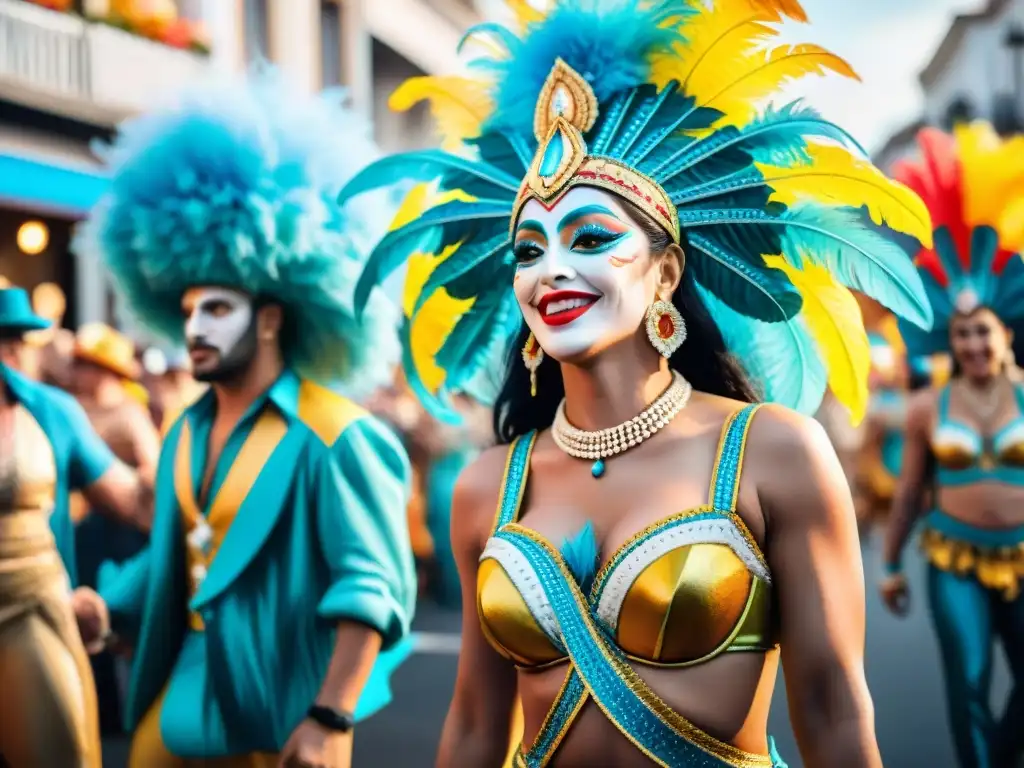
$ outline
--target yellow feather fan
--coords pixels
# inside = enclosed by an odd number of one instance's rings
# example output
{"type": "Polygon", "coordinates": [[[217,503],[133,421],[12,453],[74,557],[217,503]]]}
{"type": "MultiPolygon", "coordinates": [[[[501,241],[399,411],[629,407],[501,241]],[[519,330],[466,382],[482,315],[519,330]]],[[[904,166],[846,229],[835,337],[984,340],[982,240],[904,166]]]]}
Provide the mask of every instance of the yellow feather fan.
{"type": "Polygon", "coordinates": [[[927,207],[917,195],[904,185],[888,178],[868,161],[855,156],[841,146],[809,143],[807,147],[808,163],[789,167],[778,167],[770,164],[754,163],[774,191],[769,201],[779,202],[791,207],[802,201],[813,200],[829,206],[866,206],[874,223],[886,224],[894,230],[912,235],[926,247],[931,247],[933,230],[931,218],[927,207]]]}
{"type": "Polygon", "coordinates": [[[686,22],[687,43],[676,45],[673,54],[663,54],[652,60],[652,81],[661,87],[673,79],[685,84],[685,90],[696,98],[698,105],[712,107],[725,113],[716,127],[745,125],[758,114],[762,100],[786,85],[812,74],[822,75],[831,72],[853,79],[860,78],[844,59],[819,46],[811,44],[768,46],[769,42],[780,34],[779,24],[787,19],[804,23],[808,19],[798,0],[718,0],[711,6],[700,0],[690,0],[698,14],[686,22]]]}
{"type": "Polygon", "coordinates": [[[956,127],[955,132],[963,175],[964,215],[966,223],[971,226],[990,226],[1000,233],[1000,245],[1008,250],[1019,251],[1024,244],[1024,202],[1007,203],[1024,199],[1024,135],[1003,140],[989,123],[977,122],[956,127]]]}
{"type": "Polygon", "coordinates": [[[797,269],[781,256],[766,256],[767,265],[782,270],[801,294],[803,301],[801,315],[827,369],[829,386],[835,396],[850,412],[853,425],[859,424],[865,416],[869,397],[868,376],[870,369],[870,343],[863,324],[860,308],[852,292],[838,283],[827,269],[805,260],[804,269],[797,269]]]}
{"type": "Polygon", "coordinates": [[[388,104],[390,109],[397,112],[406,111],[422,101],[427,101],[438,130],[442,137],[443,148],[449,151],[457,151],[464,140],[474,138],[479,135],[482,124],[492,111],[493,105],[486,83],[480,80],[455,76],[424,76],[408,79],[391,94],[388,104]]]}

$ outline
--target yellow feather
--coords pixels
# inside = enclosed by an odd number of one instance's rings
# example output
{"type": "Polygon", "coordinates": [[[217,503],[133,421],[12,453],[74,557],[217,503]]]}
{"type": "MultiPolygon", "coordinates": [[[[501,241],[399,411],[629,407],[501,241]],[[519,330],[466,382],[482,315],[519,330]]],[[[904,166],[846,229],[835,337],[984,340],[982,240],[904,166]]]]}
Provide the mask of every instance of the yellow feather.
{"type": "Polygon", "coordinates": [[[652,57],[652,79],[660,88],[673,79],[679,81],[686,92],[699,99],[718,93],[724,79],[765,43],[779,34],[777,24],[787,17],[802,21],[807,18],[796,0],[722,0],[712,5],[705,5],[702,0],[691,0],[691,4],[698,12],[696,16],[688,18],[683,31],[686,40],[674,46],[674,51],[652,57]]]}
{"type": "Polygon", "coordinates": [[[837,282],[826,268],[805,261],[805,269],[798,269],[781,256],[766,256],[767,265],[783,270],[804,299],[801,315],[826,365],[829,387],[839,401],[850,410],[852,423],[859,424],[865,415],[869,396],[868,379],[870,368],[870,343],[864,327],[859,305],[851,292],[837,282]]]}
{"type": "Polygon", "coordinates": [[[450,150],[457,149],[464,140],[479,136],[482,124],[493,110],[493,103],[486,83],[477,79],[455,76],[423,76],[408,79],[392,93],[389,99],[389,107],[394,111],[406,111],[422,101],[428,101],[445,149],[450,150]]]}
{"type": "MultiPolygon", "coordinates": [[[[474,299],[459,300],[451,297],[442,287],[427,300],[411,322],[409,340],[412,362],[422,382],[429,392],[436,393],[445,380],[446,372],[434,362],[436,355],[462,315],[472,307],[474,299]]],[[[415,303],[427,280],[435,268],[457,250],[458,246],[450,246],[437,257],[427,254],[416,254],[409,259],[403,294],[403,309],[407,318],[411,316],[415,303]]]]}
{"type": "Polygon", "coordinates": [[[546,16],[545,12],[534,7],[526,0],[506,0],[506,4],[515,16],[517,24],[520,30],[524,30],[528,25],[543,20],[546,16]]]}
{"type": "Polygon", "coordinates": [[[790,206],[803,201],[811,200],[832,206],[866,207],[876,225],[884,223],[893,229],[913,236],[927,247],[932,246],[932,224],[928,208],[916,194],[905,186],[886,177],[872,164],[838,145],[809,144],[807,148],[810,159],[809,163],[788,167],[783,167],[759,163],[754,163],[774,191],[769,200],[790,206]]]}
{"type": "Polygon", "coordinates": [[[1024,243],[1024,206],[1024,137],[1018,136],[1003,140],[989,123],[977,122],[969,125],[957,126],[955,132],[963,173],[964,215],[968,224],[974,226],[992,226],[1000,233],[1000,245],[1011,250],[1019,250],[1024,243]]]}
{"type": "MultiPolygon", "coordinates": [[[[435,363],[435,356],[461,316],[472,307],[474,300],[455,300],[442,287],[427,300],[413,319],[409,330],[411,357],[416,370],[428,391],[435,393],[444,381],[445,371],[435,363]]],[[[420,253],[409,257],[403,288],[402,305],[405,318],[411,318],[416,303],[430,275],[436,267],[458,249],[458,244],[447,248],[439,255],[420,253]]],[[[413,188],[404,198],[391,228],[396,229],[418,217],[424,210],[453,200],[470,201],[474,199],[459,189],[438,193],[432,184],[420,184],[413,188]]]]}
{"type": "Polygon", "coordinates": [[[778,46],[772,49],[755,51],[745,56],[737,63],[716,73],[701,93],[690,92],[697,97],[697,105],[712,107],[724,113],[724,117],[718,122],[717,127],[728,125],[744,126],[758,114],[765,99],[776,94],[784,87],[809,75],[824,75],[831,72],[856,80],[861,79],[850,65],[841,57],[820,46],[812,44],[778,46]]]}

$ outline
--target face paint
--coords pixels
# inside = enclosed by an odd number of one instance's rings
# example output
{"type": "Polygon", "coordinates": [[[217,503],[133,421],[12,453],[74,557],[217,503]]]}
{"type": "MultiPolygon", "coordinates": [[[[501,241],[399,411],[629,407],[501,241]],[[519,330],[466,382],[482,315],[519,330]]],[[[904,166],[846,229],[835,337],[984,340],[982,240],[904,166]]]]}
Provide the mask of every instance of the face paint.
{"type": "Polygon", "coordinates": [[[193,375],[197,380],[206,382],[221,381],[235,377],[248,368],[255,354],[257,343],[255,310],[252,299],[241,292],[219,287],[197,287],[186,292],[182,301],[182,309],[185,320],[185,334],[192,363],[193,375]]]}
{"type": "Polygon", "coordinates": [[[645,233],[632,222],[616,196],[603,190],[581,186],[572,189],[549,210],[533,199],[524,206],[516,231],[514,249],[517,266],[514,290],[525,320],[545,353],[562,362],[573,362],[598,352],[636,333],[644,319],[647,308],[654,300],[658,274],[649,253],[649,242],[645,233]]]}

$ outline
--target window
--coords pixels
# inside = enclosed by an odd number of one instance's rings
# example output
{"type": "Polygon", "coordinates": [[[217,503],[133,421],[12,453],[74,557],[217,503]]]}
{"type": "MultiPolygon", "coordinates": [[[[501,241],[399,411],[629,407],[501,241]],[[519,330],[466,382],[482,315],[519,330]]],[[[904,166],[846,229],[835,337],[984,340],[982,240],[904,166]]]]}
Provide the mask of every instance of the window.
{"type": "Polygon", "coordinates": [[[341,85],[343,81],[342,76],[341,10],[339,4],[333,0],[321,0],[320,24],[321,28],[321,85],[325,88],[341,85]]]}
{"type": "Polygon", "coordinates": [[[267,0],[244,0],[244,25],[245,57],[249,62],[259,58],[269,59],[267,0]]]}

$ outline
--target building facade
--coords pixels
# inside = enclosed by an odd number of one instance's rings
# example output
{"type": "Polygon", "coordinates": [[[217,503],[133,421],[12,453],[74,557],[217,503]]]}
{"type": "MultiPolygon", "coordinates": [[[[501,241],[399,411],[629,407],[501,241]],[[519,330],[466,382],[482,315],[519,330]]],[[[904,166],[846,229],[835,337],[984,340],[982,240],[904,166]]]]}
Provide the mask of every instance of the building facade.
{"type": "Polygon", "coordinates": [[[0,280],[33,289],[43,284],[51,295],[55,284],[66,294],[66,326],[99,320],[122,324],[107,276],[93,265],[79,263],[68,251],[73,223],[83,217],[106,187],[104,171],[91,154],[90,142],[109,138],[119,121],[145,110],[174,91],[218,72],[240,71],[258,57],[271,60],[310,93],[326,86],[346,86],[353,105],[372,119],[379,143],[389,151],[433,142],[425,107],[397,116],[387,109],[388,95],[405,77],[456,72],[461,67],[454,51],[465,28],[481,18],[475,3],[463,0],[0,0],[0,138],[0,280]],[[39,249],[40,231],[46,242],[39,249]]]}
{"type": "Polygon", "coordinates": [[[924,99],[923,113],[918,120],[895,133],[876,154],[876,159],[884,168],[900,158],[914,155],[914,137],[921,126],[930,125],[949,130],[956,122],[972,119],[988,119],[1003,133],[1013,133],[1024,127],[1024,0],[988,0],[978,12],[956,15],[947,33],[919,77],[924,99]]]}

